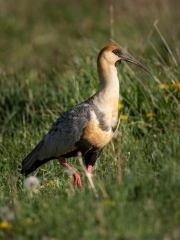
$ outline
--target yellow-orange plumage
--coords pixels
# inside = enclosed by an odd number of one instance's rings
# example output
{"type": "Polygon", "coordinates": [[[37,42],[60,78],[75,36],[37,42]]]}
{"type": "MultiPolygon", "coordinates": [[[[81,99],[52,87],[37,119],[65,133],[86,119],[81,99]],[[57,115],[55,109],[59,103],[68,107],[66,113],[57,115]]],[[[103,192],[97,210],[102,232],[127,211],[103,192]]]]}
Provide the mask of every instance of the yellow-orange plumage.
{"type": "Polygon", "coordinates": [[[100,149],[104,148],[111,140],[113,137],[115,133],[115,132],[112,131],[112,129],[107,130],[109,131],[104,131],[100,128],[99,127],[99,123],[97,119],[94,119],[90,121],[84,130],[82,137],[82,138],[86,140],[91,144],[96,147],[100,149]]]}

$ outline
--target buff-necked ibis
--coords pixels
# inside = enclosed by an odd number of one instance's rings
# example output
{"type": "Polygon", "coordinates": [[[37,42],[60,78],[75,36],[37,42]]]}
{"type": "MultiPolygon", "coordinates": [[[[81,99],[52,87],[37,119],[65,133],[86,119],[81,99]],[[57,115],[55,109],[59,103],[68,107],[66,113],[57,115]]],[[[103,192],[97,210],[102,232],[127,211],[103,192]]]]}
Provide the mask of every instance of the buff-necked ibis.
{"type": "MultiPolygon", "coordinates": [[[[58,159],[61,165],[67,169],[72,170],[66,161],[66,158],[75,157],[77,156],[78,152],[81,152],[87,171],[91,173],[96,160],[103,149],[112,139],[118,127],[120,120],[120,115],[118,110],[119,92],[119,81],[116,67],[118,67],[122,61],[125,61],[133,63],[142,68],[151,75],[150,71],[144,66],[133,58],[123,53],[121,49],[117,46],[111,45],[102,49],[98,55],[97,64],[97,69],[100,81],[100,85],[96,93],[87,100],[74,106],[58,118],[48,133],[43,138],[27,157],[23,160],[21,173],[28,175],[43,164],[53,159],[58,159]]],[[[82,187],[81,179],[78,173],[74,171],[73,173],[74,179],[74,186],[82,187]]]]}

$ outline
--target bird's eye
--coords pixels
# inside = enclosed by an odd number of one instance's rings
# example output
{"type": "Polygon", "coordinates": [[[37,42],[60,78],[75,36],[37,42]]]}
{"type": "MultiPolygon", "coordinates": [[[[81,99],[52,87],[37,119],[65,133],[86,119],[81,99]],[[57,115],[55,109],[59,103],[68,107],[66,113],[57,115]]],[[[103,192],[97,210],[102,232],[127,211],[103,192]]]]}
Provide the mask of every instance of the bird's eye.
{"type": "Polygon", "coordinates": [[[120,50],[118,49],[114,49],[112,52],[116,55],[120,55],[120,50]]]}

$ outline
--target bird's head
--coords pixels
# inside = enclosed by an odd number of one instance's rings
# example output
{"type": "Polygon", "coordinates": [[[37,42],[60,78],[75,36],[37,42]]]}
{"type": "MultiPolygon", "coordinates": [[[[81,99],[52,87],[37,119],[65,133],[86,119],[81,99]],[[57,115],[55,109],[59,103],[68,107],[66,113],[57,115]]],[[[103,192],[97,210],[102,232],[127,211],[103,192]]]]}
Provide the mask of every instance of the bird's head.
{"type": "Polygon", "coordinates": [[[109,46],[104,47],[99,54],[98,59],[98,65],[102,63],[103,65],[103,62],[106,62],[110,65],[114,65],[112,66],[118,67],[121,63],[123,61],[129,62],[134,64],[140,67],[146,71],[152,76],[153,76],[151,72],[143,65],[133,58],[124,53],[123,52],[118,46],[113,45],[109,45],[109,46]]]}

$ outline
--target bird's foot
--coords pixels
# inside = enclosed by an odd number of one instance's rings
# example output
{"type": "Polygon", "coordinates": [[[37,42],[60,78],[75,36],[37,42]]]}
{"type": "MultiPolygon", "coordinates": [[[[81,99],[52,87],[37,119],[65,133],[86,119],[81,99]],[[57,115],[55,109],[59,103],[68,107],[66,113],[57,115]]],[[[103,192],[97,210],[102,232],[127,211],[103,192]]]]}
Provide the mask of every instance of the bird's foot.
{"type": "Polygon", "coordinates": [[[79,174],[75,172],[73,175],[74,177],[74,187],[77,188],[77,187],[82,188],[83,187],[82,184],[81,179],[79,174]]]}

